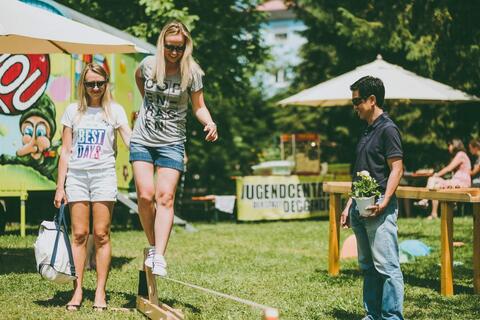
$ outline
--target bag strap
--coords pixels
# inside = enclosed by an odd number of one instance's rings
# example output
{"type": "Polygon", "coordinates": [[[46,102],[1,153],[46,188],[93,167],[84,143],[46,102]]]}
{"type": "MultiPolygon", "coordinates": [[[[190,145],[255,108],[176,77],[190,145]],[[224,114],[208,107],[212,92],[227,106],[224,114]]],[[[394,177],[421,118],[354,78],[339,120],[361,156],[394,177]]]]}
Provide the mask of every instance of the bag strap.
{"type": "Polygon", "coordinates": [[[61,229],[61,225],[60,225],[64,212],[64,205],[62,204],[60,208],[60,211],[58,215],[56,214],[54,218],[55,228],[57,231],[52,254],[50,262],[50,265],[54,265],[57,253],[58,246],[58,242],[60,237],[61,229]]]}
{"type": "Polygon", "coordinates": [[[58,216],[56,215],[54,219],[57,231],[54,247],[50,264],[53,265],[55,261],[58,247],[58,242],[60,237],[60,233],[62,233],[62,226],[63,230],[64,239],[70,263],[71,275],[75,276],[76,274],[73,257],[72,251],[68,234],[68,230],[67,226],[64,212],[65,206],[62,202],[59,212],[58,216]]]}

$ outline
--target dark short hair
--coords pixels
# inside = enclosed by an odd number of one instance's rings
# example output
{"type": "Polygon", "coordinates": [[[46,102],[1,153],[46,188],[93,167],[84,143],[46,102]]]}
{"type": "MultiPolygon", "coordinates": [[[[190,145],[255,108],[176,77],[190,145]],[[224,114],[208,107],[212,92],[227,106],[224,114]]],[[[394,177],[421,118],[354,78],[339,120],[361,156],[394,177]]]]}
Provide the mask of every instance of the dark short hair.
{"type": "Polygon", "coordinates": [[[384,85],[381,79],[371,76],[364,76],[358,80],[350,86],[350,91],[354,91],[358,90],[360,97],[365,99],[372,95],[376,96],[376,103],[381,109],[383,106],[385,94],[385,90],[384,85]]]}
{"type": "Polygon", "coordinates": [[[471,146],[476,148],[480,148],[480,141],[477,139],[472,139],[471,141],[470,139],[469,145],[471,145],[471,146]]]}

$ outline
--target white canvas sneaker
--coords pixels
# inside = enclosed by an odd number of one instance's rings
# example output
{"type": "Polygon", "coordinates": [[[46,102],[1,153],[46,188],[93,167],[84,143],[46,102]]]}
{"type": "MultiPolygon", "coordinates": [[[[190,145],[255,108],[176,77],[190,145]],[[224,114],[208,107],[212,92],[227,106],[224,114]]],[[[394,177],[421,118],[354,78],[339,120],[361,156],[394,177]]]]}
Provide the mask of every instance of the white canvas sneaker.
{"type": "Polygon", "coordinates": [[[167,269],[167,264],[165,259],[163,255],[155,254],[153,260],[153,264],[152,273],[155,275],[163,277],[167,276],[167,272],[166,267],[167,269]]]}
{"type": "Polygon", "coordinates": [[[150,246],[152,247],[149,247],[147,257],[144,263],[146,267],[152,268],[153,266],[153,259],[156,251],[154,246],[150,246]]]}

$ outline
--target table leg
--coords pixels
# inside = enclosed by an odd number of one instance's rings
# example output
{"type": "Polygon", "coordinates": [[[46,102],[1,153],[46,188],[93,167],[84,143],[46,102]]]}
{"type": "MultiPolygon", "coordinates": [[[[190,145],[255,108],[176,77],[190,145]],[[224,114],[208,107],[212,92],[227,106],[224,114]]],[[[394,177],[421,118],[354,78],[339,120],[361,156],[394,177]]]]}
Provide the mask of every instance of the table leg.
{"type": "Polygon", "coordinates": [[[26,192],[22,192],[20,196],[20,231],[21,237],[25,237],[26,235],[26,201],[28,198],[28,193],[26,192]]]}
{"type": "Polygon", "coordinates": [[[453,202],[441,202],[440,206],[441,208],[441,294],[445,296],[449,296],[453,295],[453,202]]]}
{"type": "Polygon", "coordinates": [[[474,225],[473,230],[473,272],[474,294],[480,294],[480,203],[473,203],[473,221],[474,225]]]}
{"type": "Polygon", "coordinates": [[[328,271],[330,275],[334,276],[339,274],[339,244],[340,222],[341,199],[341,195],[339,194],[330,193],[329,196],[329,264],[328,271]]]}

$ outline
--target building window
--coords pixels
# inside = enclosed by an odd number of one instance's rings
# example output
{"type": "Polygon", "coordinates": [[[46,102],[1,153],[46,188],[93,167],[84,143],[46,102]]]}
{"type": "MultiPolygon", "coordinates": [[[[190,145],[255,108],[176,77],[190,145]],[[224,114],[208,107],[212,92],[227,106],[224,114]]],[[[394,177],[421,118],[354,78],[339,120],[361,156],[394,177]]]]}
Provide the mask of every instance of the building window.
{"type": "Polygon", "coordinates": [[[287,40],[288,34],[286,33],[276,33],[275,36],[275,40],[287,40]]]}

